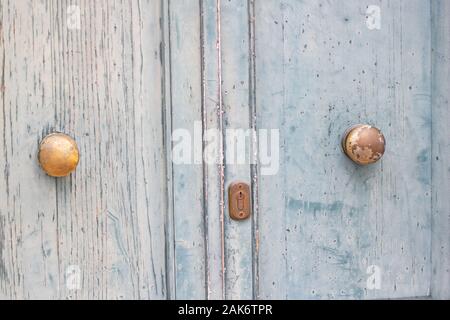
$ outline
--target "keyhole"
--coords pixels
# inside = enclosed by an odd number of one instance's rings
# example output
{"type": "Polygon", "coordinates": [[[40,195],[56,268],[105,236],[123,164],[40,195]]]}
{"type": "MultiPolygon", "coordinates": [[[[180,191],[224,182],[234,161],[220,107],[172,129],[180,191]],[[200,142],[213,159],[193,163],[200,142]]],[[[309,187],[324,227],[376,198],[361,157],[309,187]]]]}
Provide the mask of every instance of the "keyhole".
{"type": "Polygon", "coordinates": [[[238,210],[242,211],[244,208],[244,195],[242,191],[240,191],[238,195],[238,199],[237,204],[238,210]]]}

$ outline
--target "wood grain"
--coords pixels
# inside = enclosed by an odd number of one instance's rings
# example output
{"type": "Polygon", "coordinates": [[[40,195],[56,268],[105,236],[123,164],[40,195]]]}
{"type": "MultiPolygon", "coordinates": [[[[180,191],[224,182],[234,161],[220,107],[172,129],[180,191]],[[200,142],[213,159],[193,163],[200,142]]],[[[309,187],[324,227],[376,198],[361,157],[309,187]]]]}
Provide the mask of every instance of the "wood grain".
{"type": "Polygon", "coordinates": [[[224,146],[223,135],[213,138],[208,137],[207,132],[218,130],[222,133],[223,127],[223,114],[221,70],[220,33],[220,26],[218,0],[205,0],[201,2],[202,32],[202,74],[203,96],[203,138],[204,142],[203,151],[212,150],[212,157],[215,161],[204,161],[204,190],[206,213],[206,224],[207,228],[206,241],[207,249],[206,253],[207,267],[207,298],[216,300],[225,298],[224,228],[225,210],[224,199],[225,195],[224,186],[224,177],[223,150],[224,146]]]}
{"type": "MultiPolygon", "coordinates": [[[[175,256],[176,276],[176,298],[185,299],[203,299],[207,297],[206,276],[206,256],[205,208],[204,197],[203,172],[201,163],[199,164],[185,164],[173,166],[173,185],[175,256]]],[[[172,130],[180,129],[189,131],[193,144],[191,161],[195,160],[195,147],[202,146],[202,141],[195,138],[195,124],[200,125],[201,131],[203,118],[202,107],[201,46],[200,32],[201,28],[200,9],[200,2],[172,1],[170,7],[170,46],[172,122],[172,130]]]]}
{"type": "Polygon", "coordinates": [[[228,186],[235,181],[244,181],[251,185],[250,158],[250,150],[251,136],[247,137],[245,146],[241,149],[238,141],[244,141],[245,133],[251,126],[250,91],[249,26],[248,16],[249,12],[248,1],[230,0],[220,2],[221,22],[221,41],[222,67],[221,71],[223,87],[222,92],[223,98],[225,143],[224,147],[225,157],[225,181],[226,193],[225,210],[226,214],[225,225],[225,251],[226,299],[249,299],[253,298],[252,253],[252,219],[238,222],[231,219],[229,215],[228,196],[228,186]],[[242,135],[235,131],[239,138],[234,138],[229,130],[237,129],[241,130],[242,135]]]}
{"type": "Polygon", "coordinates": [[[449,134],[448,85],[450,81],[449,22],[450,6],[446,1],[402,0],[373,1],[215,0],[185,1],[177,0],[1,0],[0,5],[0,289],[0,299],[299,299],[354,299],[423,297],[450,298],[450,279],[449,161],[449,134]],[[277,175],[264,176],[259,165],[227,163],[231,142],[226,140],[226,129],[280,129],[280,169],[277,175]],[[52,131],[62,131],[76,138],[82,159],[75,173],[65,179],[47,177],[37,165],[36,153],[39,141],[52,131]],[[358,123],[378,125],[388,141],[384,160],[370,167],[357,167],[344,156],[340,148],[340,137],[348,126],[358,123]],[[217,163],[209,164],[201,157],[194,166],[173,164],[172,130],[185,129],[194,137],[198,128],[196,143],[201,154],[206,148],[209,129],[219,129],[217,163]],[[226,188],[237,179],[252,185],[253,217],[244,223],[229,219],[226,188]],[[378,5],[381,10],[381,30],[368,30],[366,23],[368,5],[378,5]],[[375,291],[366,287],[372,264],[381,268],[381,287],[375,291]]]}
{"type": "Polygon", "coordinates": [[[267,1],[256,3],[256,91],[258,128],[280,128],[280,173],[275,176],[260,176],[259,195],[260,258],[259,269],[259,297],[264,298],[350,299],[425,296],[430,293],[431,188],[430,27],[430,3],[426,1],[391,1],[375,2],[381,9],[381,30],[369,30],[366,25],[366,8],[373,3],[365,1],[331,1],[327,2],[305,1],[267,1]],[[341,136],[347,127],[358,123],[368,123],[380,127],[386,136],[388,149],[382,162],[370,167],[358,167],[343,156],[340,146],[341,136]],[[372,264],[381,268],[381,287],[377,290],[368,290],[366,283],[370,275],[365,272],[372,264]]]}
{"type": "Polygon", "coordinates": [[[1,27],[2,88],[1,92],[2,114],[0,125],[3,131],[0,179],[1,201],[0,298],[82,299],[163,298],[167,296],[166,283],[165,202],[165,164],[163,151],[162,92],[160,2],[154,1],[2,1],[0,5],[1,27]],[[81,159],[77,172],[67,179],[54,179],[46,176],[38,167],[35,156],[39,140],[46,134],[54,130],[65,132],[75,137],[80,149],[81,159]],[[68,28],[68,5],[77,5],[81,13],[79,29],[68,28]],[[76,291],[67,286],[72,265],[80,270],[80,286],[76,291]]]}

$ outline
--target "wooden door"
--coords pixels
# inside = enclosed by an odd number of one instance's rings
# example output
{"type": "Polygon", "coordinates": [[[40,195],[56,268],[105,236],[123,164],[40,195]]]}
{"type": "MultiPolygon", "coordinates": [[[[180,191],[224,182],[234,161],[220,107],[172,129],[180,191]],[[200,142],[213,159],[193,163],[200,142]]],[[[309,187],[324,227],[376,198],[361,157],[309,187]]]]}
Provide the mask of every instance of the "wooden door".
{"type": "Polygon", "coordinates": [[[433,222],[448,224],[435,210],[436,193],[442,192],[440,159],[442,152],[441,132],[436,126],[442,115],[442,93],[440,88],[445,82],[448,87],[448,64],[444,67],[447,73],[438,72],[449,40],[442,33],[442,12],[449,9],[444,2],[416,1],[305,1],[255,2],[255,31],[256,117],[258,127],[280,128],[280,173],[275,176],[260,177],[258,189],[258,218],[256,226],[259,237],[258,266],[258,298],[350,299],[424,297],[449,286],[448,271],[438,274],[433,263],[442,263],[442,254],[434,257],[432,246],[444,243],[448,251],[448,232],[435,243],[433,222]],[[382,162],[362,168],[343,157],[340,142],[346,128],[359,123],[368,123],[381,128],[387,140],[387,153],[382,162]],[[431,283],[441,276],[444,283],[431,283]]]}
{"type": "Polygon", "coordinates": [[[448,135],[444,137],[448,123],[448,95],[443,88],[449,84],[448,53],[448,5],[442,1],[249,1],[226,1],[220,7],[221,71],[225,127],[246,127],[279,130],[279,171],[275,174],[263,174],[260,164],[246,168],[225,166],[225,186],[236,179],[251,180],[254,192],[254,213],[252,223],[238,225],[227,220],[225,226],[225,297],[230,298],[254,297],[264,299],[358,299],[422,297],[448,297],[449,284],[448,255],[448,202],[438,196],[448,189],[448,163],[441,159],[448,150],[448,135]],[[342,154],[341,140],[347,128],[360,123],[366,123],[380,127],[387,138],[387,153],[380,163],[365,167],[357,166],[342,154]],[[253,255],[251,269],[248,259],[253,255]]]}
{"type": "Polygon", "coordinates": [[[258,126],[281,128],[281,166],[278,176],[261,178],[259,187],[260,279],[259,293],[262,298],[306,298],[310,299],[345,298],[389,298],[426,296],[430,295],[431,263],[431,164],[432,160],[431,125],[431,34],[430,1],[382,1],[375,4],[369,1],[300,2],[296,1],[273,2],[256,4],[255,20],[261,22],[256,30],[257,110],[258,126]],[[347,127],[364,122],[379,127],[384,133],[387,143],[386,156],[378,164],[360,167],[343,156],[340,140],[347,127]]]}
{"type": "MultiPolygon", "coordinates": [[[[450,293],[449,179],[450,165],[448,86],[450,82],[449,18],[450,7],[445,0],[309,1],[280,0],[118,1],[0,0],[0,299],[352,299],[425,297],[448,298],[450,293]],[[226,138],[227,129],[279,130],[278,171],[266,175],[260,163],[232,164],[226,159],[232,144],[226,138]],[[53,131],[65,132],[76,139],[82,157],[76,171],[67,178],[49,178],[39,167],[36,157],[40,140],[53,131]],[[360,168],[344,156],[339,141],[348,126],[365,122],[382,128],[388,142],[385,157],[375,165],[360,168]],[[252,218],[240,222],[229,219],[227,187],[237,180],[251,184],[252,218]],[[193,143],[192,163],[174,163],[176,140],[172,134],[179,129],[187,132],[193,143]],[[218,130],[217,161],[210,163],[202,159],[209,130],[218,130]]],[[[256,134],[246,151],[260,155],[262,138],[256,134]]]]}

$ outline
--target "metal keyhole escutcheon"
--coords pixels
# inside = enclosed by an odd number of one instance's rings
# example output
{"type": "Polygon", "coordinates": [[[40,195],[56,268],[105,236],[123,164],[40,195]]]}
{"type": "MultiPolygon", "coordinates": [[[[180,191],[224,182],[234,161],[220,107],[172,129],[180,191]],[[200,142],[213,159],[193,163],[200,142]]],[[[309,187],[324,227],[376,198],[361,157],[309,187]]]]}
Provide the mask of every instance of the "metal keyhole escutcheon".
{"type": "Polygon", "coordinates": [[[245,220],[250,216],[251,212],[251,205],[250,188],[248,184],[243,182],[235,182],[229,185],[229,207],[230,217],[234,220],[245,220]]]}

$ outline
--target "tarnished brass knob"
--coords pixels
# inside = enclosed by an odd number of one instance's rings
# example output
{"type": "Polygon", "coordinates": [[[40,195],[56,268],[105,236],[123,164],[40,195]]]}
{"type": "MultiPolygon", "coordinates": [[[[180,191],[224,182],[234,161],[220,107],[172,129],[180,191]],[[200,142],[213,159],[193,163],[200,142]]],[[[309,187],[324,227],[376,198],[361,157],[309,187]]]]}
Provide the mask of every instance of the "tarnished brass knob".
{"type": "Polygon", "coordinates": [[[348,129],[345,134],[342,143],[345,154],[354,162],[361,165],[368,165],[377,162],[383,155],[385,151],[385,138],[378,128],[368,125],[357,125],[348,129]]]}
{"type": "Polygon", "coordinates": [[[40,165],[45,172],[50,176],[55,177],[61,177],[68,176],[77,167],[79,160],[79,151],[76,142],[68,135],[61,133],[52,133],[43,139],[40,144],[38,157],[40,165]]]}

